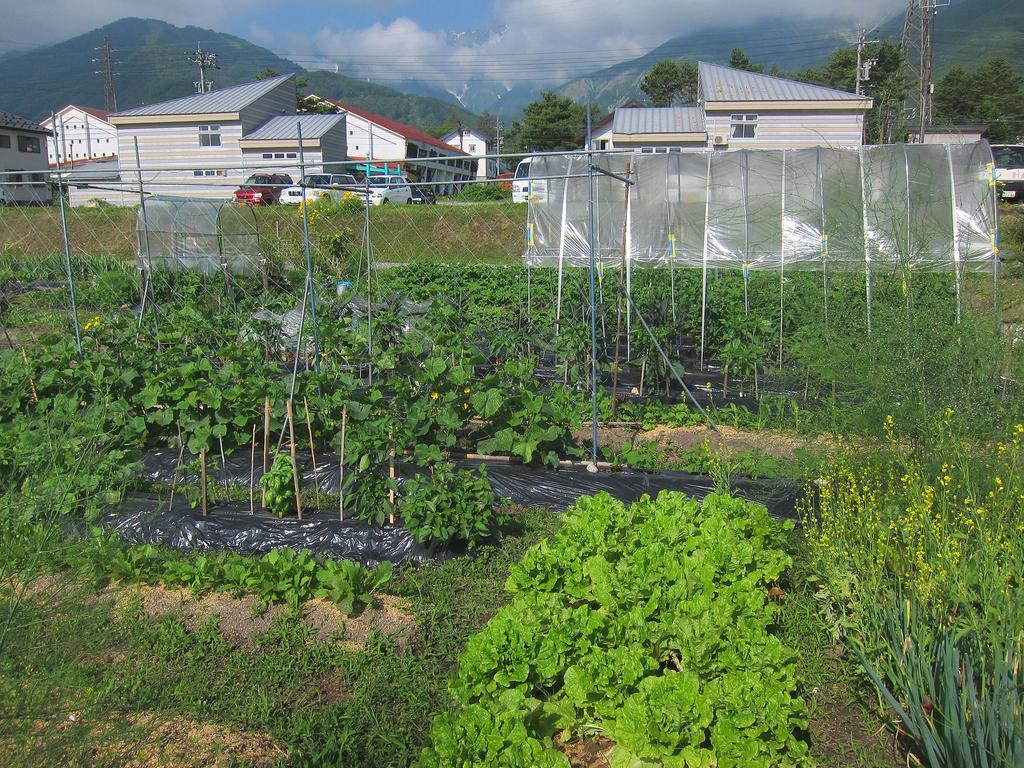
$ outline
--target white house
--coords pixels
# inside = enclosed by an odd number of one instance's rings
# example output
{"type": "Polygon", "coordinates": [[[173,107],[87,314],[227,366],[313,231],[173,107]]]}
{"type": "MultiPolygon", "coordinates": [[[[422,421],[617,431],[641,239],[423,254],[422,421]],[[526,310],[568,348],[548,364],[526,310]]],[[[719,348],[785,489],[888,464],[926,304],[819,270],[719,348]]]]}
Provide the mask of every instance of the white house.
{"type": "Polygon", "coordinates": [[[117,132],[115,127],[108,122],[109,115],[105,110],[69,104],[54,114],[53,118],[47,118],[40,124],[51,132],[54,140],[48,144],[48,161],[51,167],[56,165],[58,153],[62,167],[71,167],[87,161],[110,158],[117,156],[117,132]]]}
{"type": "Polygon", "coordinates": [[[477,159],[476,178],[481,179],[495,178],[497,174],[497,160],[484,157],[488,151],[488,139],[477,130],[461,125],[450,131],[441,138],[443,142],[477,159]]]}
{"type": "Polygon", "coordinates": [[[873,103],[869,97],[783,78],[701,62],[698,66],[698,89],[709,146],[721,149],[731,148],[784,149],[805,148],[817,146],[856,147],[862,146],[865,114],[873,103]]]}
{"type": "Polygon", "coordinates": [[[30,204],[46,202],[51,199],[46,148],[49,132],[37,123],[9,112],[0,111],[0,204],[30,204]]]}
{"type": "Polygon", "coordinates": [[[227,200],[254,170],[270,170],[287,173],[297,180],[300,175],[298,135],[300,124],[306,173],[320,172],[325,164],[341,162],[347,158],[345,115],[296,114],[296,92],[294,75],[286,75],[129,109],[110,115],[109,121],[117,130],[118,179],[95,180],[100,176],[109,176],[109,168],[92,163],[71,173],[69,197],[73,205],[96,200],[130,205],[138,201],[139,166],[143,185],[147,193],[227,200]]]}
{"type": "Polygon", "coordinates": [[[465,181],[473,178],[474,170],[473,160],[468,154],[413,126],[371,112],[351,104],[327,97],[311,96],[310,98],[339,109],[346,115],[347,144],[350,159],[368,159],[368,166],[378,168],[385,164],[396,169],[403,169],[413,181],[434,183],[441,194],[457,191],[452,181],[465,181]]]}
{"type": "Polygon", "coordinates": [[[633,104],[618,109],[594,125],[594,149],[632,149],[643,152],[660,152],[714,149],[794,149],[818,146],[853,147],[862,145],[865,112],[873,105],[870,98],[848,92],[704,62],[698,62],[698,105],[666,107],[646,107],[633,104]]]}

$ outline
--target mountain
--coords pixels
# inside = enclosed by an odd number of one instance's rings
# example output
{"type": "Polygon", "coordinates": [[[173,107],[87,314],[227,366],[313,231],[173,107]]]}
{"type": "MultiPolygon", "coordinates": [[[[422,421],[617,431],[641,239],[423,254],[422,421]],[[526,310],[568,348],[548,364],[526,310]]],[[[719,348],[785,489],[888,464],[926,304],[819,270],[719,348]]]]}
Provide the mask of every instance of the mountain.
{"type": "Polygon", "coordinates": [[[216,53],[219,68],[208,75],[217,88],[251,81],[258,72],[269,68],[281,73],[293,72],[309,80],[308,91],[343,100],[426,130],[447,121],[454,111],[462,120],[474,117],[454,103],[427,96],[410,95],[387,87],[327,71],[307,72],[304,68],[242,38],[194,26],[178,27],[158,20],[126,18],[57,44],[14,55],[4,60],[4,77],[0,82],[0,108],[38,120],[69,103],[103,107],[103,79],[94,72],[100,68],[97,49],[106,38],[114,51],[117,106],[122,109],[189,94],[198,75],[197,68],[186,60],[186,51],[195,51],[197,44],[216,53]]]}
{"type": "Polygon", "coordinates": [[[666,59],[727,63],[732,49],[739,46],[753,62],[765,65],[766,69],[776,66],[783,71],[794,71],[821,64],[834,49],[848,45],[853,38],[853,25],[841,20],[790,20],[780,19],[741,27],[711,29],[675,37],[640,57],[615,64],[601,70],[578,77],[556,89],[557,93],[582,103],[591,101],[606,109],[631,98],[644,98],[638,84],[654,63],[666,59]]]}
{"type": "MultiPolygon", "coordinates": [[[[953,0],[949,6],[938,8],[934,26],[934,48],[933,65],[937,76],[956,65],[972,68],[992,57],[999,56],[1006,58],[1020,70],[1024,61],[1024,3],[1020,0],[953,0]]],[[[904,16],[901,12],[892,17],[877,29],[874,35],[883,39],[901,40],[904,16]]]]}

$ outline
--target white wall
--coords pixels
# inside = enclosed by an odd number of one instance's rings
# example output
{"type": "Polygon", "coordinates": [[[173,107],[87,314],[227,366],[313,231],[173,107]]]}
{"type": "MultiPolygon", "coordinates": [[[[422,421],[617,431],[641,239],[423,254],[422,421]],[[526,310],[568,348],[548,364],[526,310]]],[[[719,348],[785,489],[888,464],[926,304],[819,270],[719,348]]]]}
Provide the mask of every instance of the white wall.
{"type": "Polygon", "coordinates": [[[727,139],[729,149],[792,149],[819,146],[842,147],[859,147],[862,143],[864,112],[860,110],[780,110],[756,109],[715,111],[710,104],[706,110],[705,116],[709,145],[713,144],[716,135],[727,139]],[[731,114],[740,112],[758,115],[756,135],[753,139],[731,138],[731,114]]]}
{"type": "MultiPolygon", "coordinates": [[[[48,145],[48,162],[52,165],[56,163],[56,155],[59,148],[61,164],[117,155],[118,149],[116,128],[108,123],[74,106],[70,106],[56,114],[56,128],[53,139],[48,145]]],[[[42,123],[43,127],[50,128],[51,119],[47,119],[42,123]]]]}
{"type": "MultiPolygon", "coordinates": [[[[376,124],[372,124],[372,155],[374,159],[385,160],[404,160],[406,156],[406,141],[404,137],[376,124]]],[[[346,113],[346,133],[347,151],[350,157],[364,158],[370,156],[370,121],[353,113],[346,113]]]]}
{"type": "Polygon", "coordinates": [[[482,156],[487,154],[487,142],[486,137],[474,130],[467,128],[463,128],[461,134],[458,129],[449,132],[442,139],[445,143],[470,155],[477,158],[475,178],[480,179],[494,178],[497,174],[497,162],[493,159],[488,160],[482,156]]]}
{"type": "Polygon", "coordinates": [[[48,201],[51,196],[50,192],[47,156],[47,138],[44,134],[18,131],[10,128],[0,128],[0,136],[6,137],[6,141],[0,138],[0,144],[9,143],[9,147],[0,146],[0,184],[4,189],[9,201],[25,204],[48,201]],[[19,136],[37,141],[40,149],[38,153],[21,151],[19,147],[19,136]]]}

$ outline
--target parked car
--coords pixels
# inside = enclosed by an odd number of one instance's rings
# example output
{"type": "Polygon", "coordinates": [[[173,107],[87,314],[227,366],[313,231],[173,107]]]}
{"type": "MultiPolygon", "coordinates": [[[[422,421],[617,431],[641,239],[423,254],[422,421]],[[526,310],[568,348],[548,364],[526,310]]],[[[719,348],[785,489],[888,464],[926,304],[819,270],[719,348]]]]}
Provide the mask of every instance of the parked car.
{"type": "Polygon", "coordinates": [[[366,181],[369,191],[369,204],[374,205],[381,205],[391,203],[400,203],[411,204],[413,200],[412,190],[404,176],[384,176],[376,175],[367,177],[366,181]]]}
{"type": "Polygon", "coordinates": [[[1001,195],[1003,199],[1015,202],[1024,202],[1024,145],[992,145],[992,150],[995,168],[995,176],[1001,187],[1001,195]]]}
{"type": "Polygon", "coordinates": [[[285,188],[280,194],[280,203],[298,205],[303,198],[303,192],[307,202],[311,203],[323,197],[329,197],[336,202],[349,195],[358,194],[361,190],[354,177],[350,174],[312,174],[296,185],[285,188]]]}
{"type": "Polygon", "coordinates": [[[434,190],[427,186],[416,186],[411,189],[412,197],[412,202],[415,204],[436,204],[436,196],[434,190]]]}
{"type": "Polygon", "coordinates": [[[266,205],[278,203],[283,189],[290,186],[294,183],[291,177],[286,174],[274,174],[258,173],[250,176],[246,181],[234,194],[236,201],[242,202],[252,205],[266,205]]]}

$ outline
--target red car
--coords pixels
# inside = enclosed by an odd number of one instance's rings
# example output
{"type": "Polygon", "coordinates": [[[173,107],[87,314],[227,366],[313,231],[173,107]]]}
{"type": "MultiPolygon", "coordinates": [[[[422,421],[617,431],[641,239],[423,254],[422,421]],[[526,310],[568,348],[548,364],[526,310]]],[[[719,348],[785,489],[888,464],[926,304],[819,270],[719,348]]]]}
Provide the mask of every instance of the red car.
{"type": "Polygon", "coordinates": [[[278,203],[283,189],[293,185],[293,181],[291,177],[285,174],[254,174],[248,178],[244,184],[234,192],[236,201],[254,205],[266,205],[278,203]]]}

